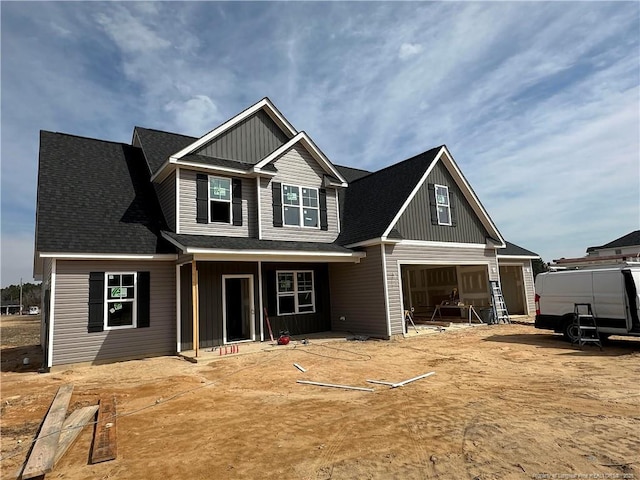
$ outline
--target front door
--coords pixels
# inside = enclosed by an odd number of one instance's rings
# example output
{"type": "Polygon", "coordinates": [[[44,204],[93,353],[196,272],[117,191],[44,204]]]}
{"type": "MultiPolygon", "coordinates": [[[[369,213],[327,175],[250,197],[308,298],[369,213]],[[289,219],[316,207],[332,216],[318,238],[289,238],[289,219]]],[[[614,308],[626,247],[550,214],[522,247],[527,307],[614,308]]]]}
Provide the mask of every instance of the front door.
{"type": "Polygon", "coordinates": [[[254,317],[255,313],[254,300],[253,275],[223,275],[223,325],[224,343],[244,341],[249,341],[255,339],[255,326],[254,317]]]}

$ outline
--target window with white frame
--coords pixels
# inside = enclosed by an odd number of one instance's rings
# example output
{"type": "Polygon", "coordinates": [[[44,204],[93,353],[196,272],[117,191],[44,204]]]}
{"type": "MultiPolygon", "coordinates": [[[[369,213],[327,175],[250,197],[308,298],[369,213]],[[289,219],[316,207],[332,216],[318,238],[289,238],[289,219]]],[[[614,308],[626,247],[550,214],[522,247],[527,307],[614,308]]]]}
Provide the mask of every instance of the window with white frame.
{"type": "Polygon", "coordinates": [[[435,185],[435,192],[437,211],[438,225],[452,225],[451,219],[450,202],[448,187],[440,185],[435,185]]]}
{"type": "Polygon", "coordinates": [[[313,271],[277,271],[277,314],[282,315],[304,313],[311,313],[315,312],[314,278],[313,271]]]}
{"type": "Polygon", "coordinates": [[[105,323],[104,328],[108,329],[127,328],[136,327],[136,273],[107,273],[105,275],[105,323]]]}
{"type": "Polygon", "coordinates": [[[231,209],[232,201],[231,190],[232,186],[230,178],[209,176],[209,222],[231,223],[232,217],[231,209]]]}
{"type": "Polygon", "coordinates": [[[319,210],[318,189],[282,184],[282,191],[283,218],[285,226],[297,226],[313,228],[319,228],[319,210]]]}

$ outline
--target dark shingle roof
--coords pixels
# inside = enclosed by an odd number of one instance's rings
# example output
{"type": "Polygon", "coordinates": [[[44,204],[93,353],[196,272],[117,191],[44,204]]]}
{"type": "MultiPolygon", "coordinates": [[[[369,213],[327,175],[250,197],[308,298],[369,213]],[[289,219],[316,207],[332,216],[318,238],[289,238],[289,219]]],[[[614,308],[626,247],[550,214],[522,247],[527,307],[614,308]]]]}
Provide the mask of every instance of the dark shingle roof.
{"type": "Polygon", "coordinates": [[[152,175],[158,171],[170,155],[174,154],[196,141],[198,139],[193,137],[167,132],[139,127],[135,127],[134,132],[134,137],[137,133],[143,151],[152,175]]]}
{"type": "Polygon", "coordinates": [[[593,246],[587,248],[587,253],[591,252],[597,249],[611,248],[615,248],[640,245],[640,230],[636,230],[627,234],[608,243],[600,246],[593,246]]]}
{"type": "Polygon", "coordinates": [[[159,231],[166,226],[153,188],[149,180],[149,173],[141,149],[129,145],[43,131],[40,136],[40,148],[36,226],[36,251],[44,252],[146,254],[163,253],[175,253],[175,248],[159,236],[159,231]]]}
{"type": "Polygon", "coordinates": [[[193,235],[179,234],[169,231],[163,231],[163,233],[185,247],[211,249],[240,250],[272,250],[295,251],[323,252],[346,253],[352,253],[353,251],[342,246],[332,243],[261,240],[253,238],[235,237],[220,237],[204,235],[193,235]]]}
{"type": "Polygon", "coordinates": [[[412,191],[440,150],[441,146],[429,150],[416,156],[373,173],[351,182],[344,195],[344,214],[341,222],[342,230],[337,240],[339,244],[346,245],[381,237],[412,191]]]}
{"type": "Polygon", "coordinates": [[[526,256],[539,257],[539,255],[535,253],[505,240],[506,248],[498,249],[497,254],[501,256],[526,256]]]}
{"type": "Polygon", "coordinates": [[[361,178],[370,174],[370,171],[339,165],[334,165],[341,175],[346,179],[347,183],[350,183],[361,178]]]}

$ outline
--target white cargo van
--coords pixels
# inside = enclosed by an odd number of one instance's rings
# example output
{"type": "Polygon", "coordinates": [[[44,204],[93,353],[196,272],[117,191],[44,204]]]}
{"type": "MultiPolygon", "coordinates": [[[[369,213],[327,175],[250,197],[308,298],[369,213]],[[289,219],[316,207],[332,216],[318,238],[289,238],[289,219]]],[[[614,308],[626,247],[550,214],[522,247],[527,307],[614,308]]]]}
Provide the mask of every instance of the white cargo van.
{"type": "Polygon", "coordinates": [[[542,273],[537,276],[535,282],[535,291],[536,311],[535,328],[546,329],[561,333],[569,340],[574,341],[578,335],[574,323],[574,307],[576,303],[590,303],[601,338],[605,339],[611,335],[640,336],[640,263],[630,262],[625,264],[542,273]]]}

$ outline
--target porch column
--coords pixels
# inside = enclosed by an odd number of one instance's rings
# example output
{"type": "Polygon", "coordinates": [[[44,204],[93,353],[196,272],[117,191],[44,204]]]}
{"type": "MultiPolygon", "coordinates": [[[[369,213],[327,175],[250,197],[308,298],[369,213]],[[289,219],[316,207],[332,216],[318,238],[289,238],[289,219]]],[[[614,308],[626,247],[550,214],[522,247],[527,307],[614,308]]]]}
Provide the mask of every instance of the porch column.
{"type": "Polygon", "coordinates": [[[196,266],[196,262],[194,259],[191,263],[192,267],[192,306],[193,328],[193,343],[196,357],[198,356],[199,350],[199,303],[198,278],[196,266]]]}

